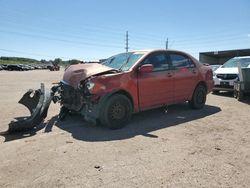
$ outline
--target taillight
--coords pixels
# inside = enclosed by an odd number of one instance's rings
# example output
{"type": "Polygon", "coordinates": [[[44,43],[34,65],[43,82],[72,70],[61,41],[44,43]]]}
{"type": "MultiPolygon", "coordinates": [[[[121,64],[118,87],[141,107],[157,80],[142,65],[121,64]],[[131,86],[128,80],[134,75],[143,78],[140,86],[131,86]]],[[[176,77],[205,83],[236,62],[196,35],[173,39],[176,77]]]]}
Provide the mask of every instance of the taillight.
{"type": "Polygon", "coordinates": [[[213,80],[213,74],[212,70],[208,70],[206,74],[206,80],[213,80]]]}

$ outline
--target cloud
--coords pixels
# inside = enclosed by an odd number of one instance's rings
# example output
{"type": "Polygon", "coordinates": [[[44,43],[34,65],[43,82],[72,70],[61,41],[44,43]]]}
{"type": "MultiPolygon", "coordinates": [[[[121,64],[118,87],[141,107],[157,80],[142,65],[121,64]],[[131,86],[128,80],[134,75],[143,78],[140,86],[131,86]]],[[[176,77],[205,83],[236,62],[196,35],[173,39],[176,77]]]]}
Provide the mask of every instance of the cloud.
{"type": "Polygon", "coordinates": [[[246,35],[250,38],[250,34],[246,35]]]}

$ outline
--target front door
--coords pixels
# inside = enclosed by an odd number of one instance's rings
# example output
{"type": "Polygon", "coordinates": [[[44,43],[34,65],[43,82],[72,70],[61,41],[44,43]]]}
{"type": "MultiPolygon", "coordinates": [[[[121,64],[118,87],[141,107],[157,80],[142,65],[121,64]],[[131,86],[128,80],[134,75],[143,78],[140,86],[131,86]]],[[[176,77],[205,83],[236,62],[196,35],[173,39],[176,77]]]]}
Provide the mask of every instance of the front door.
{"type": "Polygon", "coordinates": [[[153,53],[146,57],[144,61],[142,62],[140,66],[144,64],[152,64],[154,67],[153,71],[148,73],[138,73],[138,93],[140,110],[143,110],[152,108],[166,105],[172,102],[173,100],[173,71],[169,62],[167,56],[165,52],[156,52],[158,53],[153,53]]]}

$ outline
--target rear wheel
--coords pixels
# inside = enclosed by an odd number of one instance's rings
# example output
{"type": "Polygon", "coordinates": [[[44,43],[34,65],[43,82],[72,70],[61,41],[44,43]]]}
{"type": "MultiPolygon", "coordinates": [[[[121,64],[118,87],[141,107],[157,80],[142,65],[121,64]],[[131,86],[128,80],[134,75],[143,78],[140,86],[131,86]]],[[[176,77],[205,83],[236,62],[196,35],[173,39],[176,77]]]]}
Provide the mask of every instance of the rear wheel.
{"type": "Polygon", "coordinates": [[[236,90],[234,90],[234,98],[236,98],[237,100],[238,96],[238,91],[236,90]]]}
{"type": "Polygon", "coordinates": [[[121,128],[130,120],[132,113],[132,106],[131,101],[125,96],[120,94],[116,94],[112,96],[104,103],[104,104],[101,111],[100,118],[101,123],[111,129],[117,129],[121,128]]]}
{"type": "Polygon", "coordinates": [[[200,109],[204,107],[206,100],[206,89],[204,85],[198,85],[195,90],[192,97],[191,101],[189,101],[189,104],[191,108],[196,109],[200,109]]]}
{"type": "Polygon", "coordinates": [[[244,97],[244,95],[242,91],[238,91],[237,93],[237,97],[236,97],[238,101],[242,101],[244,97]]]}

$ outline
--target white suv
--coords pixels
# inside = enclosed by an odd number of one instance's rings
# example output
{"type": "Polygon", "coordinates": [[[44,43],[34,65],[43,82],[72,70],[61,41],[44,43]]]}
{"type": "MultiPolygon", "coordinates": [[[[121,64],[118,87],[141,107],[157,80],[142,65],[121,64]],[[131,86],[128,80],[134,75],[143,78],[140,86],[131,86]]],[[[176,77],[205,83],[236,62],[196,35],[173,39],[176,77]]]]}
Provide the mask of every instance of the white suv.
{"type": "Polygon", "coordinates": [[[214,85],[213,92],[214,93],[221,91],[233,91],[234,86],[234,82],[239,80],[239,71],[238,67],[247,68],[245,67],[250,67],[250,56],[246,56],[244,57],[235,57],[231,59],[230,59],[226,62],[214,72],[214,76],[213,77],[214,81],[214,85]]]}

